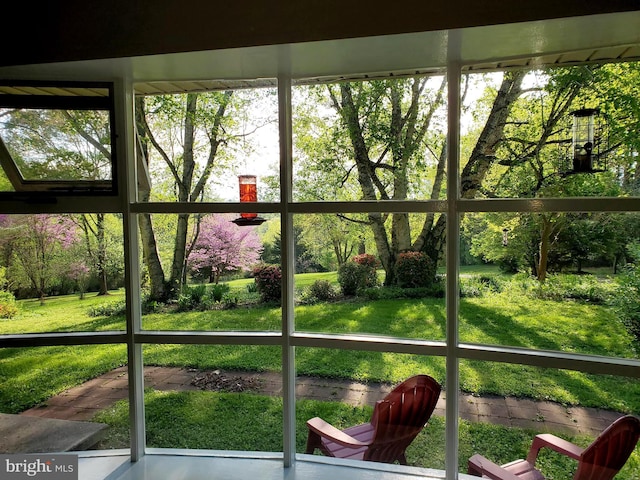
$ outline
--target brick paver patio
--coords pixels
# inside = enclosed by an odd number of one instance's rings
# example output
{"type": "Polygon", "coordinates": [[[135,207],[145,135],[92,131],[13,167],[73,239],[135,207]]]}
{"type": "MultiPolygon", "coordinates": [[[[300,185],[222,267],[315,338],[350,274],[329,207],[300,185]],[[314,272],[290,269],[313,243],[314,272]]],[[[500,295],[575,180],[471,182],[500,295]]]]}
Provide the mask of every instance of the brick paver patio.
{"type": "MultiPolygon", "coordinates": [[[[568,407],[552,402],[539,402],[511,397],[506,398],[497,396],[483,397],[461,394],[459,407],[460,417],[468,421],[494,423],[516,427],[533,429],[538,432],[552,432],[596,436],[614,420],[619,417],[619,413],[599,409],[579,407],[568,407]]],[[[22,412],[23,415],[72,420],[90,420],[99,411],[128,396],[126,367],[120,367],[51,398],[41,405],[22,412]]],[[[301,376],[297,378],[296,393],[298,398],[341,401],[355,406],[372,405],[390,391],[393,385],[379,384],[366,384],[354,382],[301,376]]],[[[146,367],[144,372],[145,386],[158,390],[198,390],[191,382],[199,372],[182,368],[146,367]]],[[[281,395],[282,388],[280,375],[275,373],[223,372],[229,377],[251,377],[258,380],[259,393],[276,396],[281,395]]],[[[444,416],[446,394],[443,390],[433,415],[444,416]]]]}

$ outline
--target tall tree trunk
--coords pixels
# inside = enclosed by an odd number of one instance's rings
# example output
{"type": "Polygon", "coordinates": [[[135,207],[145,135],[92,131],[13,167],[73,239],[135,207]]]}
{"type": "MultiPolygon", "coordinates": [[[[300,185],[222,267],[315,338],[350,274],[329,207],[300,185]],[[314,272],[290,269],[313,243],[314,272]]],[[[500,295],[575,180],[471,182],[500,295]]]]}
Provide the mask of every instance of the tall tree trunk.
{"type": "MultiPolygon", "coordinates": [[[[166,287],[164,274],[158,253],[157,245],[153,228],[151,214],[138,214],[138,222],[143,253],[143,259],[148,271],[150,287],[150,300],[159,301],[166,301],[168,292],[166,287]]],[[[148,201],[149,197],[149,192],[141,192],[140,201],[148,201]]]]}
{"type": "MultiPolygon", "coordinates": [[[[512,106],[522,93],[522,80],[527,72],[521,71],[505,72],[502,83],[498,91],[488,118],[472,152],[461,173],[461,189],[460,193],[462,198],[474,198],[479,191],[486,175],[495,160],[495,151],[503,137],[505,125],[512,106]]],[[[426,217],[422,230],[416,239],[412,247],[415,251],[423,251],[437,264],[446,242],[446,218],[443,214],[437,217],[430,213],[426,217]]],[[[442,188],[448,152],[445,144],[441,150],[431,199],[438,199],[442,188]]]]}
{"type": "MultiPolygon", "coordinates": [[[[184,119],[184,125],[183,142],[184,148],[182,162],[182,167],[181,180],[178,184],[178,202],[184,202],[194,201],[196,199],[190,197],[195,167],[195,161],[193,149],[195,140],[195,132],[194,119],[197,107],[198,94],[187,94],[186,109],[184,119]]],[[[184,276],[184,268],[187,249],[187,239],[190,214],[179,214],[177,220],[173,257],[169,282],[170,288],[174,294],[180,290],[184,276]]]]}
{"type": "Polygon", "coordinates": [[[188,227],[190,214],[179,214],[177,220],[175,239],[173,254],[173,258],[169,283],[172,296],[181,290],[184,270],[186,251],[188,227]]]}
{"type": "Polygon", "coordinates": [[[522,93],[522,80],[527,72],[520,70],[505,72],[502,83],[493,104],[492,109],[467,163],[463,169],[461,179],[461,198],[474,198],[479,191],[486,175],[495,160],[495,152],[503,137],[505,125],[512,106],[522,93]]]}
{"type": "MultiPolygon", "coordinates": [[[[150,214],[138,214],[138,223],[143,252],[143,259],[148,271],[150,287],[150,299],[156,301],[162,301],[166,300],[167,296],[165,281],[165,277],[158,253],[157,244],[150,214]]],[[[145,108],[144,97],[137,97],[135,101],[136,105],[135,114],[138,137],[137,148],[137,154],[144,164],[148,166],[148,146],[146,133],[147,131],[144,120],[145,108]]],[[[150,191],[145,189],[139,189],[138,196],[140,202],[148,202],[150,197],[150,191]]]]}

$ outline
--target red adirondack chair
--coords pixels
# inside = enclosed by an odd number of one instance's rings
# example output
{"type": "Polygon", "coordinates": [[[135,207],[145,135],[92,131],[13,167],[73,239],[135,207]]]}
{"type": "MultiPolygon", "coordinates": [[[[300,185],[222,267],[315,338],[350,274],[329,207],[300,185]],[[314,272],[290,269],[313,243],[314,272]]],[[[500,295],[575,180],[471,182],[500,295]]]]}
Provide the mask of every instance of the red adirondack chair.
{"type": "Polygon", "coordinates": [[[439,397],[441,387],[432,377],[425,375],[417,375],[406,380],[392,390],[384,399],[377,402],[370,422],[345,429],[341,431],[318,417],[307,420],[308,434],[306,453],[312,454],[317,447],[325,456],[390,463],[397,461],[406,466],[405,450],[425,425],[433,412],[439,397]]]}
{"type": "Polygon", "coordinates": [[[591,445],[584,449],[551,434],[540,434],[535,437],[526,460],[519,460],[500,466],[477,454],[470,458],[468,464],[468,474],[496,480],[546,480],[541,472],[534,467],[540,449],[546,447],[568,456],[578,461],[578,468],[572,480],[611,480],[623,466],[634,449],[640,436],[640,420],[634,416],[628,415],[618,419],[605,429],[591,445]]]}

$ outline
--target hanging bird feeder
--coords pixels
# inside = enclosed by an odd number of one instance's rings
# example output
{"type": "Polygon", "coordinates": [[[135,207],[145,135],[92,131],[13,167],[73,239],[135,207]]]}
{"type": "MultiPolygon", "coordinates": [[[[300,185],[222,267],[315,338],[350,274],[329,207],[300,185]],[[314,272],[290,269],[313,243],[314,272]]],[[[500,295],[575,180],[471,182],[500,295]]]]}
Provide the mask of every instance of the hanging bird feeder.
{"type": "MultiPolygon", "coordinates": [[[[241,175],[238,177],[239,183],[240,203],[253,203],[257,202],[257,177],[254,175],[241,175]]],[[[261,224],[267,220],[258,216],[257,213],[242,212],[239,217],[231,221],[239,226],[256,226],[261,224]]]]}
{"type": "Polygon", "coordinates": [[[584,108],[570,112],[573,118],[571,148],[571,162],[570,164],[572,168],[565,170],[564,174],[592,173],[605,171],[606,137],[604,133],[605,127],[600,115],[600,110],[596,108],[584,108]]]}
{"type": "Polygon", "coordinates": [[[502,245],[503,247],[507,247],[508,245],[508,237],[509,229],[505,228],[503,228],[502,233],[502,245]]]}

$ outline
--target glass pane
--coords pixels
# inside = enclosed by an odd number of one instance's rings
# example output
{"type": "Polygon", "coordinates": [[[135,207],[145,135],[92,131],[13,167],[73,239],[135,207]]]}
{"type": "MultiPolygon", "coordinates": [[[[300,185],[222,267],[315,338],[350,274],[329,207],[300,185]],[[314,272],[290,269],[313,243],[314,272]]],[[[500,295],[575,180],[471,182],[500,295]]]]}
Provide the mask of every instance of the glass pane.
{"type": "Polygon", "coordinates": [[[281,382],[281,350],[275,347],[244,346],[157,345],[145,345],[144,349],[146,390],[145,397],[147,447],[281,452],[283,444],[281,382]]]}
{"type": "Polygon", "coordinates": [[[446,155],[446,87],[445,76],[432,76],[320,85],[299,85],[293,88],[292,96],[294,141],[293,146],[294,163],[293,196],[295,201],[440,199],[445,197],[444,182],[446,155]]]}
{"type": "Polygon", "coordinates": [[[463,342],[511,346],[629,358],[637,358],[635,343],[638,339],[637,304],[638,273],[636,266],[639,260],[637,244],[640,238],[640,216],[635,213],[570,213],[550,212],[541,214],[485,213],[465,216],[462,232],[463,260],[469,265],[461,267],[460,338],[463,342]]]}
{"type": "Polygon", "coordinates": [[[139,215],[143,272],[141,283],[144,292],[142,325],[145,330],[198,330],[202,331],[241,330],[261,331],[281,329],[281,285],[279,217],[271,214],[264,215],[269,219],[259,226],[240,226],[234,223],[235,215],[223,214],[209,214],[155,215],[139,215]]]}
{"type": "MultiPolygon", "coordinates": [[[[605,428],[622,415],[639,412],[637,379],[604,375],[595,375],[559,369],[546,369],[519,365],[463,360],[460,364],[461,393],[460,400],[460,467],[463,472],[468,459],[475,454],[481,454],[491,461],[500,465],[526,457],[535,435],[550,432],[583,448],[588,446],[605,428]]],[[[541,452],[536,465],[547,478],[571,478],[577,467],[576,461],[545,448],[541,452]]],[[[640,476],[640,448],[636,447],[625,466],[615,478],[632,480],[640,476]]]]}
{"type": "Polygon", "coordinates": [[[124,307],[125,300],[124,283],[124,263],[122,221],[116,214],[40,214],[36,215],[4,215],[0,220],[0,245],[3,253],[0,262],[0,333],[7,334],[46,332],[125,330],[124,307]]]}
{"type": "Polygon", "coordinates": [[[640,120],[636,110],[628,107],[638,98],[638,63],[624,63],[496,72],[462,76],[463,87],[461,137],[461,193],[464,198],[609,197],[638,196],[638,152],[637,125],[640,120]]]}
{"type": "Polygon", "coordinates": [[[237,202],[246,200],[240,198],[239,175],[253,175],[257,177],[257,201],[277,201],[279,197],[279,144],[276,88],[249,88],[241,90],[212,91],[174,95],[160,95],[138,96],[136,100],[137,129],[139,142],[138,156],[143,160],[137,163],[141,201],[168,202],[237,202]]]}
{"type": "MultiPolygon", "coordinates": [[[[441,386],[444,381],[444,359],[411,355],[358,351],[345,351],[316,348],[296,348],[296,361],[298,373],[296,386],[297,404],[297,453],[305,453],[308,434],[306,422],[312,418],[319,417],[339,429],[349,428],[369,422],[376,402],[385,398],[399,384],[415,375],[429,375],[441,386]]],[[[444,433],[445,394],[441,392],[432,414],[429,418],[427,425],[406,448],[407,465],[444,470],[445,463],[444,433]]],[[[314,454],[320,454],[320,450],[316,449],[314,454]]]]}
{"type": "Polygon", "coordinates": [[[37,453],[99,449],[129,448],[128,409],[128,392],[125,345],[97,345],[93,346],[62,346],[2,349],[0,361],[0,412],[10,415],[3,418],[3,434],[0,443],[3,453],[37,453]],[[120,412],[120,418],[114,419],[114,412],[120,412]]]}
{"type": "Polygon", "coordinates": [[[0,136],[20,172],[23,179],[29,181],[86,181],[111,180],[113,175],[111,159],[112,154],[110,112],[95,110],[18,109],[17,109],[0,108],[0,136]]]}
{"type": "Polygon", "coordinates": [[[445,267],[444,246],[445,217],[441,214],[335,214],[295,215],[294,220],[296,263],[295,285],[297,304],[295,311],[296,330],[331,333],[360,333],[432,340],[445,340],[446,320],[444,293],[445,284],[443,275],[445,267]],[[428,254],[423,251],[412,251],[408,248],[419,248],[419,244],[436,245],[435,250],[428,254]],[[386,242],[389,237],[394,237],[395,243],[386,242]]]}

